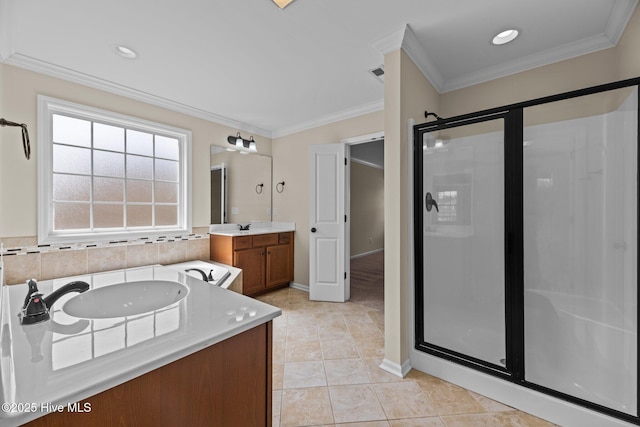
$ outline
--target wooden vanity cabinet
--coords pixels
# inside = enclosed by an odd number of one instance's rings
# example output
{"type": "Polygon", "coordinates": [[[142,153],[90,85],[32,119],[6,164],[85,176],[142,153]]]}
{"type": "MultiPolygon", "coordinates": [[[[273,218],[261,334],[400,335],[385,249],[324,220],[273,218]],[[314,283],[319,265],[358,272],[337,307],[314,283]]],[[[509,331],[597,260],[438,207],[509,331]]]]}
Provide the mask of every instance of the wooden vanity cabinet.
{"type": "Polygon", "coordinates": [[[211,260],[234,266],[243,270],[243,295],[256,295],[279,287],[286,286],[293,278],[294,267],[293,232],[276,233],[236,236],[210,235],[210,256],[211,260]]]}
{"type": "Polygon", "coordinates": [[[106,427],[207,426],[216,427],[245,426],[270,427],[272,423],[272,321],[263,324],[173,362],[79,402],[78,407],[86,410],[79,412],[52,413],[28,422],[25,427],[106,427]]]}

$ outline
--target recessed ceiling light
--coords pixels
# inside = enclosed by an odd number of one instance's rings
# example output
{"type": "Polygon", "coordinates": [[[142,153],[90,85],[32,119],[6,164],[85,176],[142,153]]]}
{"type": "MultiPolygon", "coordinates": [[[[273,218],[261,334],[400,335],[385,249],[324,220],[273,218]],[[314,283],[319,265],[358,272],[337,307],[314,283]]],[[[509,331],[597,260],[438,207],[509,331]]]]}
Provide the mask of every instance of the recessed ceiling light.
{"type": "Polygon", "coordinates": [[[503,31],[498,34],[493,38],[492,43],[492,44],[497,45],[502,45],[512,41],[518,36],[519,32],[518,30],[514,29],[509,29],[504,31],[503,31]]]}
{"type": "Polygon", "coordinates": [[[133,59],[137,58],[137,53],[133,50],[123,45],[113,45],[112,48],[114,52],[115,53],[120,56],[129,59],[133,59]]]}

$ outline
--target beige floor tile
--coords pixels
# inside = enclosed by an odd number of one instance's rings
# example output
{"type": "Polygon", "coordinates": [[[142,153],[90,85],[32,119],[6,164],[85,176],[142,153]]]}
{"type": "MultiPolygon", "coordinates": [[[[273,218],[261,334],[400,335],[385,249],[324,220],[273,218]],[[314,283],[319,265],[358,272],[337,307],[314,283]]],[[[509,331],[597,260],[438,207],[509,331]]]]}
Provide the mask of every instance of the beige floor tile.
{"type": "Polygon", "coordinates": [[[416,381],[432,404],[438,415],[468,414],[487,412],[486,408],[468,391],[456,385],[432,377],[426,381],[420,379],[416,381]]]}
{"type": "Polygon", "coordinates": [[[272,394],[272,427],[276,427],[280,426],[281,411],[282,397],[282,390],[275,390],[272,394]]]}
{"type": "Polygon", "coordinates": [[[362,339],[363,338],[354,337],[356,340],[356,346],[358,350],[361,357],[363,358],[380,357],[384,357],[384,337],[378,337],[362,339]]]}
{"type": "MultiPolygon", "coordinates": [[[[390,420],[390,427],[447,427],[442,420],[438,417],[430,417],[428,418],[416,418],[412,419],[390,420]]],[[[472,425],[468,427],[473,427],[472,425]]]]}
{"type": "Polygon", "coordinates": [[[393,382],[376,384],[374,389],[383,407],[388,419],[416,418],[421,417],[429,417],[437,415],[434,408],[422,391],[422,389],[413,381],[401,381],[397,382],[393,382]]]}
{"type": "Polygon", "coordinates": [[[388,421],[373,421],[369,422],[361,422],[342,424],[336,424],[336,427],[389,427],[390,425],[388,421]]]}
{"type": "Polygon", "coordinates": [[[288,324],[294,327],[298,326],[302,327],[303,326],[309,326],[313,327],[317,326],[317,322],[314,316],[309,315],[304,313],[295,313],[288,315],[288,324]]]}
{"type": "Polygon", "coordinates": [[[325,386],[320,388],[311,388],[291,390],[283,390],[280,421],[282,427],[312,426],[315,425],[332,424],[334,422],[328,390],[325,386]]]}
{"type": "Polygon", "coordinates": [[[347,386],[335,386],[329,387],[329,391],[334,417],[336,423],[361,422],[365,421],[386,420],[386,416],[379,402],[373,389],[370,385],[349,385],[347,386]]]}
{"type": "Polygon", "coordinates": [[[324,360],[335,359],[355,358],[360,357],[354,340],[350,338],[320,340],[323,358],[324,360]]]}
{"type": "Polygon", "coordinates": [[[311,361],[307,362],[295,362],[285,363],[284,367],[283,384],[283,389],[315,387],[327,386],[327,385],[323,362],[321,361],[311,361]]]}
{"type": "Polygon", "coordinates": [[[488,412],[512,411],[515,409],[479,394],[469,391],[467,392],[477,400],[487,413],[488,412]]]}
{"type": "Polygon", "coordinates": [[[288,320],[287,333],[286,337],[288,342],[293,341],[300,342],[315,341],[319,340],[317,328],[316,326],[304,325],[298,325],[292,324],[292,322],[288,320]]]}
{"type": "Polygon", "coordinates": [[[367,427],[441,427],[475,426],[551,427],[550,423],[416,370],[412,370],[406,378],[402,379],[380,368],[384,355],[384,313],[363,305],[312,302],[308,300],[308,293],[290,288],[285,288],[257,298],[281,308],[284,314],[274,321],[273,385],[273,426],[302,427],[302,426],[367,427]]]}
{"type": "Polygon", "coordinates": [[[340,339],[351,338],[351,334],[345,323],[341,324],[318,324],[318,335],[320,339],[340,339]]]}
{"type": "Polygon", "coordinates": [[[358,359],[345,359],[325,360],[324,363],[327,382],[328,386],[337,385],[342,385],[365,384],[370,383],[370,379],[368,375],[364,364],[361,359],[357,358],[358,359]]]}
{"type": "Polygon", "coordinates": [[[372,383],[396,382],[402,379],[397,376],[392,374],[385,370],[380,368],[383,358],[381,357],[371,357],[369,358],[363,358],[367,372],[370,378],[372,383]]]}
{"type": "Polygon", "coordinates": [[[373,318],[369,315],[367,311],[361,311],[359,312],[351,310],[343,314],[345,322],[349,326],[361,325],[365,325],[374,326],[375,324],[373,318]]]}
{"type": "Polygon", "coordinates": [[[545,421],[519,411],[511,411],[507,412],[502,412],[478,414],[473,414],[446,416],[441,417],[447,427],[466,427],[470,426],[479,427],[550,427],[554,425],[545,421]]]}
{"type": "Polygon", "coordinates": [[[320,341],[309,341],[307,342],[287,342],[285,353],[285,362],[298,362],[307,361],[322,360],[322,353],[320,341]]]}
{"type": "Polygon", "coordinates": [[[284,363],[272,363],[272,390],[281,390],[283,387],[284,367],[284,363]]]}
{"type": "Polygon", "coordinates": [[[326,312],[313,313],[313,318],[317,324],[334,324],[345,325],[345,320],[342,312],[330,311],[326,312]]]}
{"type": "Polygon", "coordinates": [[[286,339],[283,338],[276,341],[275,338],[272,343],[272,361],[275,363],[284,363],[285,361],[286,339]]]}

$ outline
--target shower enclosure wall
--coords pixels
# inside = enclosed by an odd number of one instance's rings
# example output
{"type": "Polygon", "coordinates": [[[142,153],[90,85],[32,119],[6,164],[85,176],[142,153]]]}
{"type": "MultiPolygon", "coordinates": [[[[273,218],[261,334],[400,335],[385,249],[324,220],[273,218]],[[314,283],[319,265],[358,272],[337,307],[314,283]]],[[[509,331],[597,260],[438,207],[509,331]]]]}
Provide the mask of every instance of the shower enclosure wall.
{"type": "Polygon", "coordinates": [[[416,306],[415,343],[417,349],[638,425],[638,291],[638,78],[468,115],[421,124],[414,127],[416,306]]]}

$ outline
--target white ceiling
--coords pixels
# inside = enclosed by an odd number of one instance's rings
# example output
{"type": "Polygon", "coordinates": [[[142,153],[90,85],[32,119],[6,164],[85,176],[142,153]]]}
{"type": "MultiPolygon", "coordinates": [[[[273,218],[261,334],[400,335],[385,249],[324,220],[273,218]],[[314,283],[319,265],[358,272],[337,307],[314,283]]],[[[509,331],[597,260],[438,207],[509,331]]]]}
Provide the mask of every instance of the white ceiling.
{"type": "Polygon", "coordinates": [[[0,61],[129,96],[268,137],[275,137],[332,121],[383,109],[383,84],[368,72],[383,64],[383,53],[403,46],[440,93],[616,45],[638,0],[296,0],[282,11],[269,0],[115,0],[105,1],[69,0],[0,0],[0,61]],[[499,48],[489,42],[499,31],[513,26],[521,31],[519,39],[499,48]],[[139,52],[136,60],[120,58],[112,52],[113,44],[123,44],[139,52]]]}

